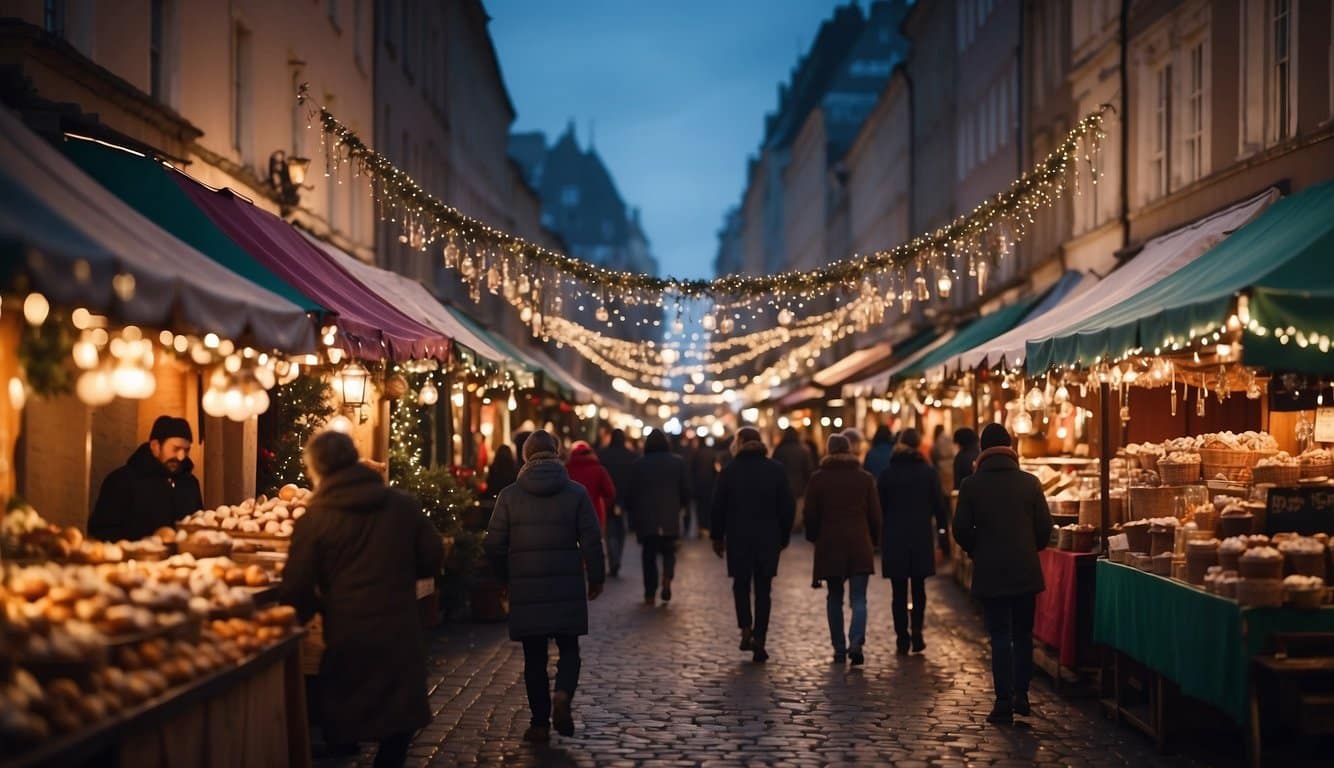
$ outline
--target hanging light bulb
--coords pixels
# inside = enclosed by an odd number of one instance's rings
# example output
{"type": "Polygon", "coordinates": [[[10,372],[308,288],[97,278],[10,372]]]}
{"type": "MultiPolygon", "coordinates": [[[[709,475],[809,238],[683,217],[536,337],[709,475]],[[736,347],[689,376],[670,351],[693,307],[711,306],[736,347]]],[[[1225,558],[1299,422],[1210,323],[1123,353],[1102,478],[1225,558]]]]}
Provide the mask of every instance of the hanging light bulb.
{"type": "Polygon", "coordinates": [[[985,261],[979,261],[976,266],[976,277],[979,296],[986,293],[987,278],[989,273],[989,264],[985,261]]]}
{"type": "Polygon", "coordinates": [[[701,319],[701,325],[704,330],[709,331],[713,331],[717,324],[717,320],[713,314],[704,314],[701,319]]]}
{"type": "Polygon", "coordinates": [[[510,411],[515,411],[517,408],[517,402],[514,394],[512,390],[508,396],[507,405],[507,409],[510,411]]]}
{"type": "Polygon", "coordinates": [[[794,319],[794,313],[789,309],[785,307],[778,312],[777,319],[779,324],[786,327],[792,323],[794,319]]]}
{"type": "Polygon", "coordinates": [[[224,392],[223,396],[224,414],[229,420],[237,422],[245,421],[249,416],[244,393],[237,387],[233,386],[224,392]]]}
{"type": "Polygon", "coordinates": [[[26,321],[33,326],[39,326],[43,324],[49,315],[50,307],[49,302],[43,294],[34,292],[29,294],[25,299],[23,305],[23,314],[26,321]]]}
{"type": "Polygon", "coordinates": [[[225,416],[225,405],[223,401],[223,392],[215,387],[209,387],[201,398],[201,405],[205,413],[211,417],[219,418],[225,416]]]}
{"type": "Polygon", "coordinates": [[[327,425],[329,429],[335,431],[343,433],[349,433],[353,431],[354,426],[351,420],[345,415],[340,413],[331,418],[327,425]]]}
{"type": "Polygon", "coordinates": [[[1062,405],[1068,402],[1070,397],[1069,392],[1064,382],[1062,382],[1055,391],[1053,397],[1055,404],[1062,405]]]}
{"type": "Polygon", "coordinates": [[[1032,433],[1034,428],[1034,423],[1031,414],[1025,410],[1020,410],[1015,415],[1012,422],[1013,431],[1018,435],[1028,435],[1032,433]]]}
{"type": "Polygon", "coordinates": [[[673,334],[680,335],[684,332],[684,324],[679,315],[673,322],[671,328],[673,334]]]}
{"type": "Polygon", "coordinates": [[[91,370],[98,367],[99,363],[99,352],[97,346],[93,342],[86,340],[82,340],[73,344],[72,355],[75,365],[82,370],[91,370]]]}
{"type": "Polygon", "coordinates": [[[95,369],[81,374],[76,383],[76,394],[80,400],[87,405],[94,407],[109,404],[115,397],[115,392],[110,373],[105,369],[95,369]]]}
{"type": "Polygon", "coordinates": [[[729,334],[735,329],[735,320],[731,314],[725,314],[719,321],[718,329],[724,334],[729,334]]]}
{"type": "Polygon", "coordinates": [[[427,380],[420,389],[418,395],[418,401],[421,405],[430,406],[438,403],[439,394],[437,389],[431,381],[427,380]]]}
{"type": "Polygon", "coordinates": [[[532,291],[530,279],[526,273],[521,273],[518,279],[516,288],[519,294],[527,294],[532,291]]]}
{"type": "Polygon", "coordinates": [[[608,322],[610,316],[609,312],[605,306],[601,305],[595,310],[595,319],[602,324],[608,322]]]}
{"type": "Polygon", "coordinates": [[[937,290],[939,297],[943,299],[949,297],[952,289],[952,277],[947,273],[942,273],[937,280],[937,290]]]}
{"type": "Polygon", "coordinates": [[[453,391],[451,397],[451,403],[456,408],[462,408],[465,403],[464,389],[456,387],[453,391]]]}
{"type": "Polygon", "coordinates": [[[925,277],[919,274],[914,280],[914,298],[919,301],[927,301],[930,297],[928,285],[925,277]]]}

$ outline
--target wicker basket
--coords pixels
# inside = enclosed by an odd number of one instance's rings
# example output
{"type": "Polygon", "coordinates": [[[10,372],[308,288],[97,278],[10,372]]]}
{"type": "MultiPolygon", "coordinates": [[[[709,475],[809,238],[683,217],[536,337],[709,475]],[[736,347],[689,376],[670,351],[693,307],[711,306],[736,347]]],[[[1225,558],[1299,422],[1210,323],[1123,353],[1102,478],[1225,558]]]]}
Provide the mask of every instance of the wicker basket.
{"type": "Polygon", "coordinates": [[[1254,467],[1252,471],[1252,478],[1255,483],[1269,483],[1278,486],[1292,486],[1297,484],[1301,476],[1301,467],[1297,465],[1267,465],[1254,467]]]}
{"type": "Polygon", "coordinates": [[[1148,553],[1155,556],[1164,552],[1175,552],[1176,544],[1176,527],[1163,526],[1156,526],[1151,528],[1151,536],[1150,547],[1148,553]]]}
{"type": "Polygon", "coordinates": [[[1072,532],[1072,549],[1076,552],[1085,553],[1093,551],[1096,543],[1096,531],[1083,531],[1077,530],[1072,532]]]}
{"type": "Polygon", "coordinates": [[[1320,609],[1326,601],[1328,591],[1324,588],[1317,589],[1285,589],[1285,601],[1287,605],[1296,608],[1315,610],[1320,609]]]}
{"type": "Polygon", "coordinates": [[[1234,552],[1224,551],[1220,549],[1218,553],[1218,558],[1219,564],[1224,570],[1239,571],[1240,568],[1239,563],[1242,552],[1234,552]]]}
{"type": "Polygon", "coordinates": [[[1328,477],[1334,474],[1334,464],[1302,464],[1300,467],[1300,477],[1304,479],[1307,478],[1328,477]]]}
{"type": "Polygon", "coordinates": [[[1151,541],[1150,527],[1147,525],[1126,525],[1123,530],[1127,537],[1128,541],[1128,548],[1130,552],[1141,553],[1145,553],[1149,552],[1151,541]]]}
{"type": "Polygon", "coordinates": [[[1219,517],[1218,526],[1218,537],[1222,539],[1252,534],[1254,524],[1254,515],[1224,515],[1219,517]]]}
{"type": "Polygon", "coordinates": [[[1277,451],[1244,451],[1221,448],[1201,448],[1197,451],[1201,457],[1205,479],[1213,479],[1221,473],[1230,481],[1237,482],[1251,482],[1252,470],[1260,459],[1275,455],[1277,451]]]}
{"type": "Polygon", "coordinates": [[[1130,487],[1129,492],[1129,507],[1127,519],[1142,519],[1158,517],[1168,517],[1174,515],[1174,500],[1178,492],[1172,487],[1130,487]]]}
{"type": "Polygon", "coordinates": [[[1064,551],[1073,551],[1073,531],[1063,527],[1058,529],[1058,536],[1057,549],[1064,551]]]}
{"type": "Polygon", "coordinates": [[[1139,453],[1137,456],[1138,465],[1144,470],[1157,472],[1159,465],[1159,455],[1155,453],[1139,453]]]}
{"type": "Polygon", "coordinates": [[[1204,584],[1205,576],[1209,568],[1219,564],[1219,554],[1217,548],[1212,546],[1188,546],[1186,556],[1186,581],[1193,584],[1204,584]]]}
{"type": "Polygon", "coordinates": [[[1282,578],[1284,560],[1273,558],[1250,558],[1242,557],[1239,561],[1239,571],[1242,577],[1248,579],[1277,580],[1282,578]]]}
{"type": "Polygon", "coordinates": [[[1199,481],[1201,463],[1178,463],[1158,462],[1158,471],[1164,485],[1173,486],[1193,484],[1199,481]]]}
{"type": "Polygon", "coordinates": [[[183,554],[189,554],[198,559],[228,556],[231,551],[231,542],[218,544],[214,543],[195,542],[187,539],[179,544],[179,551],[183,554]]]}
{"type": "Polygon", "coordinates": [[[1245,607],[1277,607],[1283,605],[1284,593],[1282,581],[1275,579],[1251,578],[1244,577],[1236,583],[1236,596],[1239,603],[1245,607]]]}
{"type": "Polygon", "coordinates": [[[1152,572],[1158,575],[1166,577],[1171,577],[1174,557],[1170,552],[1166,552],[1152,556],[1152,572]]]}
{"type": "Polygon", "coordinates": [[[1284,552],[1285,568],[1285,574],[1298,574],[1306,576],[1313,576],[1326,579],[1326,553],[1322,551],[1313,553],[1303,552],[1284,552]]]}
{"type": "Polygon", "coordinates": [[[1140,570],[1148,572],[1152,571],[1154,558],[1146,554],[1132,553],[1130,564],[1140,570]]]}

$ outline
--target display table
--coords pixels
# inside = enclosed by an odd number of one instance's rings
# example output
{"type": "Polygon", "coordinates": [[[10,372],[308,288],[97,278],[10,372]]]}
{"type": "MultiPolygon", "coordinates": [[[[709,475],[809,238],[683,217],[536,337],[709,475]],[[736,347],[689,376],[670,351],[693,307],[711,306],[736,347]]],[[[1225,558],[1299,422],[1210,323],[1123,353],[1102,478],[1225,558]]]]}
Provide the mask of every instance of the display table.
{"type": "Polygon", "coordinates": [[[1060,665],[1072,669],[1090,661],[1096,554],[1070,552],[1048,548],[1038,552],[1046,589],[1037,596],[1034,623],[1034,638],[1056,650],[1060,665]]]}
{"type": "MultiPolygon", "coordinates": [[[[1183,694],[1212,705],[1240,727],[1250,730],[1249,679],[1251,658],[1264,652],[1272,635],[1282,632],[1334,632],[1334,606],[1314,611],[1284,608],[1242,608],[1234,601],[1208,593],[1196,587],[1102,559],[1096,564],[1094,639],[1131,658],[1177,686],[1183,694]]],[[[1161,717],[1164,707],[1159,697],[1153,729],[1161,744],[1163,739],[1161,717]]]]}
{"type": "Polygon", "coordinates": [[[80,732],[65,736],[11,759],[0,758],[2,768],[85,765],[156,766],[308,766],[311,762],[304,686],[297,657],[300,633],[287,637],[244,662],[171,689],[154,698],[80,732]]]}

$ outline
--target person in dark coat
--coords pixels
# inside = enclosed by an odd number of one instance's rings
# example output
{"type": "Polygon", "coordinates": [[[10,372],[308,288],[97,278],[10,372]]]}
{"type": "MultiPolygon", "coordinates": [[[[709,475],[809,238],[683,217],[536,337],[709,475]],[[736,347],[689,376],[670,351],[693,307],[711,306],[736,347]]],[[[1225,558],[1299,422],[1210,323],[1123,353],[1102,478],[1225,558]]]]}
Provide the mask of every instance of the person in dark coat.
{"type": "Polygon", "coordinates": [[[879,425],[872,438],[871,446],[864,460],[864,469],[877,479],[889,466],[893,452],[894,442],[893,436],[887,425],[879,425]]]}
{"type": "Polygon", "coordinates": [[[946,527],[946,511],[937,473],[920,451],[920,435],[913,429],[905,429],[901,434],[889,467],[878,479],[879,497],[883,515],[882,540],[883,576],[891,580],[893,591],[892,605],[898,653],[921,652],[926,646],[923,633],[926,599],[924,579],[935,574],[934,545],[936,529],[946,527]],[[909,611],[909,590],[911,586],[911,617],[909,611]]]}
{"type": "Polygon", "coordinates": [[[629,518],[641,545],[645,604],[654,605],[659,583],[658,558],[662,559],[661,598],[664,603],[671,600],[671,585],[674,578],[676,548],[681,532],[682,513],[690,504],[690,486],[685,462],[671,451],[666,435],[660,430],[654,430],[645,439],[645,453],[632,467],[630,487],[625,496],[629,518]]]}
{"type": "Polygon", "coordinates": [[[590,496],[601,529],[605,530],[607,510],[615,505],[616,489],[606,468],[602,466],[591,446],[583,440],[574,442],[566,462],[566,468],[570,478],[583,486],[590,496]]]}
{"type": "Polygon", "coordinates": [[[718,469],[718,457],[719,451],[715,444],[714,438],[710,436],[700,440],[696,450],[691,468],[691,485],[695,506],[699,538],[706,538],[708,534],[708,527],[711,523],[711,505],[718,469]]]}
{"type": "Polygon", "coordinates": [[[189,457],[193,439],[191,427],[185,419],[159,415],[152,426],[148,442],[140,445],[123,466],[108,474],[102,484],[88,526],[90,537],[107,541],[143,539],[162,527],[171,527],[180,519],[201,509],[203,505],[198,479],[192,474],[193,464],[189,457]]]}
{"type": "Polygon", "coordinates": [[[860,467],[858,458],[845,436],[836,434],[829,437],[826,456],[808,484],[805,505],[807,539],[815,543],[813,578],[815,584],[823,580],[828,586],[827,611],[835,664],[850,658],[854,666],[864,664],[864,646],[867,617],[866,595],[869,577],[874,571],[874,542],[879,536],[881,514],[875,479],[860,467]],[[843,600],[845,580],[847,584],[852,613],[851,627],[844,636],[843,600]]]}
{"type": "Polygon", "coordinates": [[[443,560],[442,539],[412,497],[387,487],[378,472],[360,463],[356,447],[349,436],[332,430],[317,434],[304,450],[307,473],[316,485],[305,515],[295,523],[280,593],[282,601],[294,605],[303,624],[317,612],[322,615],[325,650],[320,663],[317,710],[326,740],[346,752],[356,742],[379,741],[375,766],[402,766],[413,733],[432,719],[427,693],[427,644],[417,607],[416,580],[439,575],[443,560]]]}
{"type": "Polygon", "coordinates": [[[779,444],[774,449],[772,458],[784,468],[789,485],[789,491],[796,504],[794,519],[794,525],[799,528],[802,524],[803,514],[803,501],[807,484],[818,461],[815,457],[816,453],[803,443],[796,429],[790,426],[783,430],[779,444]]]}
{"type": "Polygon", "coordinates": [[[787,474],[782,465],[770,459],[758,431],[750,426],[738,430],[734,444],[734,459],[719,473],[711,506],[712,521],[710,530],[714,551],[720,558],[726,556],[728,575],[732,578],[738,625],[741,630],[740,650],[751,651],[755,662],[766,662],[769,657],[765,646],[771,606],[771,583],[776,574],[781,551],[789,545],[795,511],[795,502],[791,492],[787,474]],[[754,612],[751,607],[752,586],[754,593],[754,612]]]}
{"type": "Polygon", "coordinates": [[[517,480],[518,467],[513,450],[508,444],[502,444],[497,448],[495,456],[488,471],[486,482],[486,495],[494,499],[500,492],[517,480]]]}
{"type": "Polygon", "coordinates": [[[625,517],[626,501],[626,492],[631,484],[631,472],[638,455],[627,446],[626,437],[622,429],[614,429],[611,434],[609,444],[598,453],[598,458],[609,474],[617,493],[617,500],[614,508],[608,510],[606,528],[606,548],[609,574],[614,578],[619,575],[627,529],[627,522],[625,517]]]}
{"type": "Polygon", "coordinates": [[[975,463],[981,450],[977,433],[971,428],[964,427],[954,431],[953,440],[957,449],[953,461],[954,476],[953,476],[954,490],[959,490],[964,480],[973,473],[975,463]]]}
{"type": "Polygon", "coordinates": [[[976,472],[965,480],[960,490],[954,524],[954,538],[974,561],[973,595],[981,600],[991,643],[995,703],[987,721],[994,723],[1010,723],[1015,715],[1029,715],[1028,689],[1032,674],[1033,630],[1036,595],[1046,588],[1037,552],[1047,546],[1053,525],[1045,495],[1037,478],[1021,469],[1009,434],[1002,425],[992,423],[982,431],[976,472]]]}
{"type": "Polygon", "coordinates": [[[600,596],[605,579],[603,552],[593,503],[584,487],[570,478],[558,455],[559,444],[553,435],[541,429],[528,436],[524,448],[524,465],[515,484],[500,493],[483,546],[497,575],[509,586],[510,612],[508,623],[510,638],[522,642],[524,654],[524,677],[532,718],[524,739],[536,742],[547,742],[551,725],[567,738],[575,732],[570,702],[576,691],[581,664],[578,636],[588,634],[588,602],[600,596]],[[554,638],[559,652],[554,697],[547,669],[549,640],[554,638]]]}

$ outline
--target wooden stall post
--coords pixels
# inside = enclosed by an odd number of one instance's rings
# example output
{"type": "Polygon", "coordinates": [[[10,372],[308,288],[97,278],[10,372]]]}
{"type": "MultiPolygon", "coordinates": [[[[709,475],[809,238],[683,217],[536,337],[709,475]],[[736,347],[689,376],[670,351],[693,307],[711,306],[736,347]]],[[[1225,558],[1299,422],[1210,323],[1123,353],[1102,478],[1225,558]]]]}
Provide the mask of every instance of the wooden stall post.
{"type": "Polygon", "coordinates": [[[1110,456],[1112,452],[1110,430],[1110,414],[1111,400],[1109,383],[1101,381],[1099,389],[1100,401],[1099,470],[1101,498],[1100,503],[1101,524],[1100,535],[1104,557],[1109,555],[1108,534],[1110,527],[1110,456]]]}

